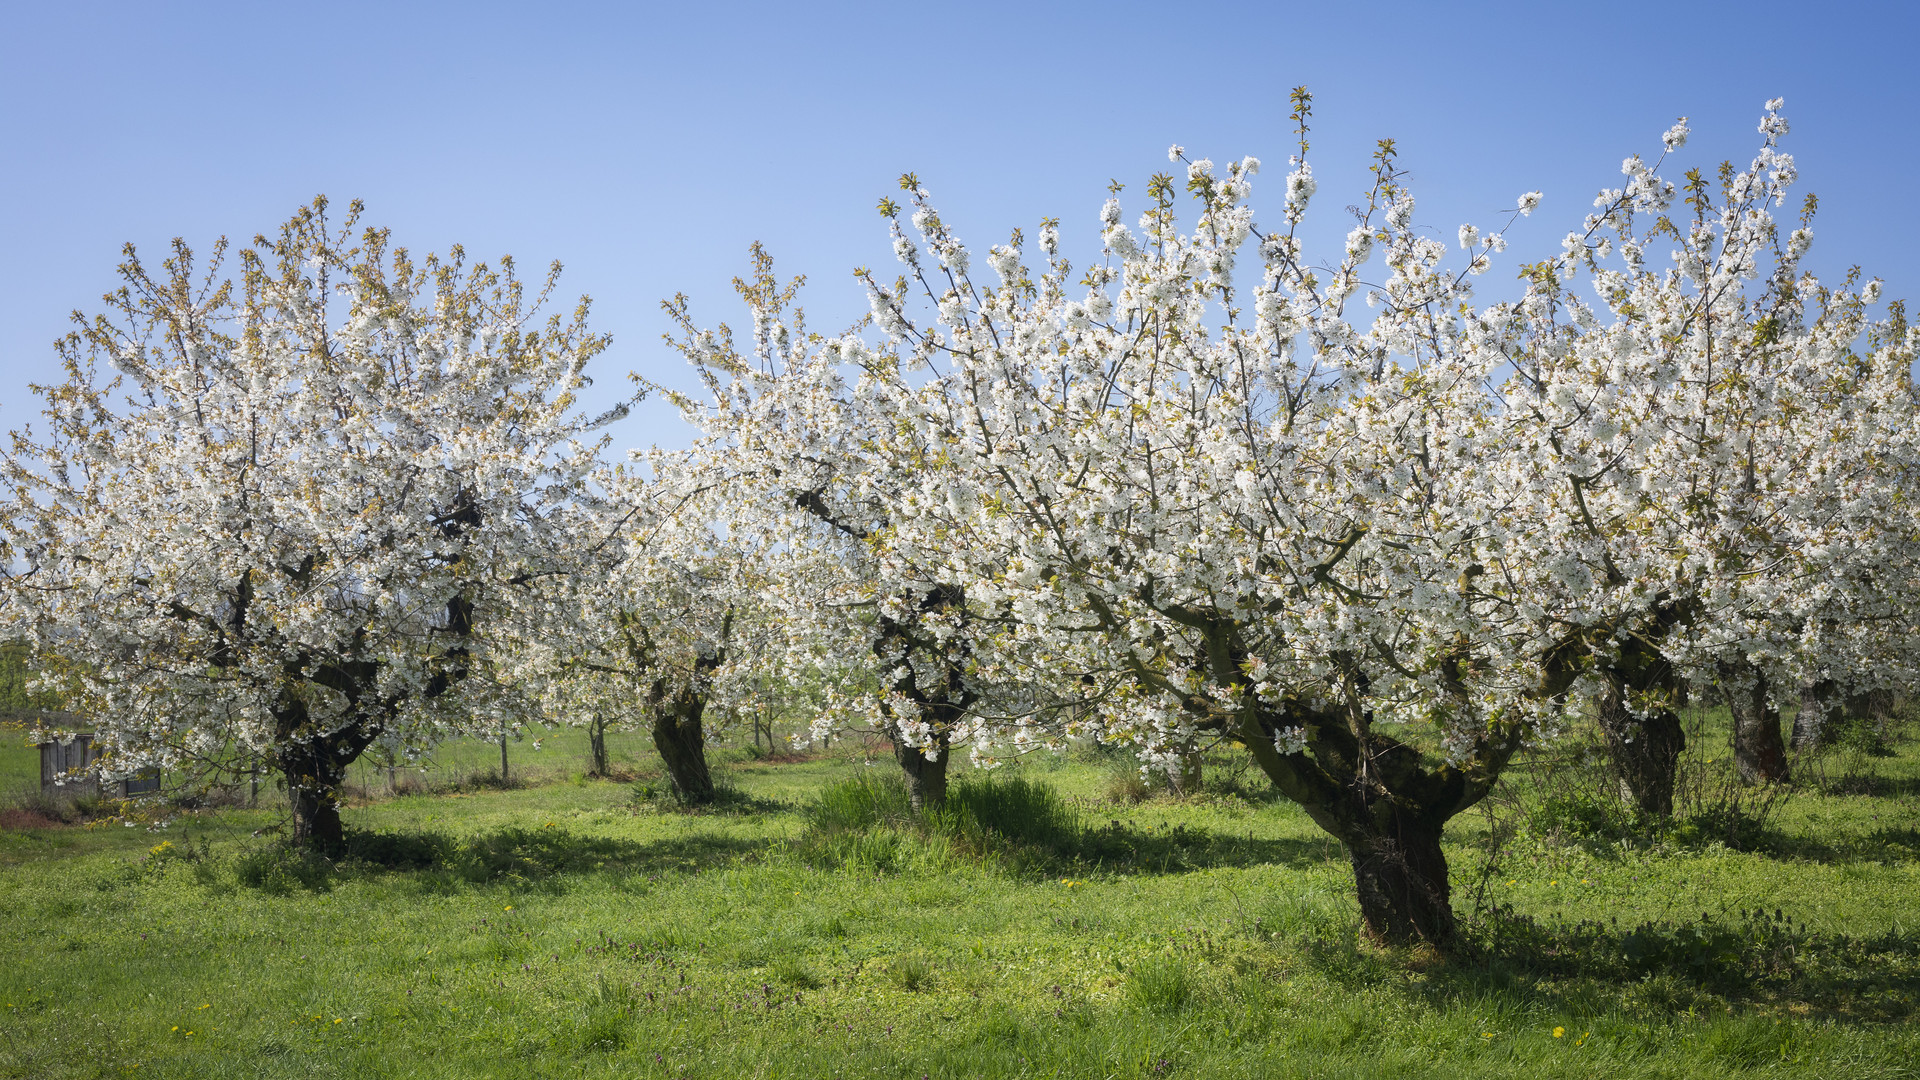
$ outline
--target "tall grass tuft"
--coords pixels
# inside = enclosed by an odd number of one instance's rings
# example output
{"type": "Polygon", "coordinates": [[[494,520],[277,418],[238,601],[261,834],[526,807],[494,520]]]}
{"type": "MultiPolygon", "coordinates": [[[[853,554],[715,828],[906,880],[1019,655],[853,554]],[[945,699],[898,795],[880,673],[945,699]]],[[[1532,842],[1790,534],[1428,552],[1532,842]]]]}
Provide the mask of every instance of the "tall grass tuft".
{"type": "Polygon", "coordinates": [[[1054,853],[1066,853],[1077,849],[1085,832],[1077,812],[1049,784],[1020,777],[990,774],[981,778],[964,780],[951,788],[946,804],[927,813],[931,827],[953,837],[972,840],[985,849],[1004,843],[1038,847],[1054,853]]]}
{"type": "Polygon", "coordinates": [[[875,771],[826,786],[803,810],[806,826],[798,850],[806,861],[835,865],[857,865],[878,870],[937,869],[961,860],[1003,859],[1016,866],[1074,855],[1082,845],[1087,833],[1075,809],[1048,784],[1020,777],[991,775],[954,782],[944,803],[918,814],[912,810],[903,778],[896,773],[875,771]]]}
{"type": "Polygon", "coordinates": [[[877,827],[901,825],[911,820],[911,806],[904,778],[895,773],[874,771],[828,785],[803,810],[808,830],[825,834],[867,831],[877,827]]]}
{"type": "Polygon", "coordinates": [[[930,988],[933,980],[933,969],[929,959],[917,952],[911,952],[895,958],[886,969],[888,979],[898,990],[909,993],[916,993],[930,988]]]}
{"type": "Polygon", "coordinates": [[[1172,1014],[1184,1010],[1195,996],[1196,980],[1188,966],[1175,957],[1155,957],[1136,962],[1127,973],[1126,992],[1129,999],[1138,1006],[1149,1011],[1164,1014],[1172,1014]]]}
{"type": "Polygon", "coordinates": [[[595,989],[584,1003],[583,1015],[571,1038],[562,1041],[561,1046],[579,1051],[608,1053],[617,1051],[627,1046],[631,1038],[633,1017],[638,1000],[627,983],[618,979],[610,980],[601,975],[596,978],[595,989]]]}

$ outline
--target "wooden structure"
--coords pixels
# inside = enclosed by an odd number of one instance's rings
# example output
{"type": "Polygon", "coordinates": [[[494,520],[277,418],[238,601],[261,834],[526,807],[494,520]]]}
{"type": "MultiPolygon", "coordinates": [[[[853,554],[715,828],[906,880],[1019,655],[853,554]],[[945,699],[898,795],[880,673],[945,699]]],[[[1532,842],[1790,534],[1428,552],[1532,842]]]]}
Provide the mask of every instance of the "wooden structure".
{"type": "Polygon", "coordinates": [[[76,796],[102,794],[115,798],[127,798],[160,791],[160,780],[157,768],[144,770],[135,777],[111,782],[103,786],[89,768],[101,755],[91,733],[78,733],[66,740],[40,742],[40,789],[45,794],[68,793],[76,796]]]}

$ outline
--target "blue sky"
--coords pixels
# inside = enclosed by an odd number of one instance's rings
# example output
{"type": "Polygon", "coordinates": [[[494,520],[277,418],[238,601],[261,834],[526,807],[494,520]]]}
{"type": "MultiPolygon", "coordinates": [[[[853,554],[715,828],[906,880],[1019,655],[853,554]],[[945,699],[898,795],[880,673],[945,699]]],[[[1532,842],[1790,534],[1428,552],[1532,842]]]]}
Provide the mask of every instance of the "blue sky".
{"type": "MultiPolygon", "coordinates": [[[[783,273],[807,273],[805,300],[817,328],[837,328],[863,309],[852,267],[891,268],[885,228],[872,207],[911,168],[976,249],[1056,215],[1076,262],[1095,254],[1096,216],[1110,177],[1126,182],[1129,217],[1172,141],[1220,161],[1252,153],[1269,164],[1254,203],[1274,210],[1290,144],[1287,89],[1305,83],[1315,95],[1316,232],[1331,241],[1347,229],[1338,208],[1359,196],[1374,139],[1396,138],[1426,222],[1448,237],[1462,220],[1491,226],[1522,190],[1545,191],[1543,208],[1514,229],[1505,267],[1554,249],[1630,152],[1657,153],[1659,134],[1680,114],[1691,116],[1690,164],[1751,157],[1762,101],[1784,95],[1803,189],[1822,198],[1811,265],[1825,277],[1856,263],[1887,282],[1889,296],[1920,296],[1920,215],[1908,204],[1920,166],[1920,79],[1912,65],[1920,4],[1046,4],[220,4],[8,3],[0,75],[0,427],[18,427],[38,411],[26,384],[57,377],[50,345],[75,307],[96,310],[126,240],[155,255],[176,234],[199,246],[268,230],[316,193],[367,200],[368,216],[418,252],[462,242],[475,257],[511,253],[529,268],[564,260],[563,292],[595,297],[594,325],[616,336],[598,382],[610,394],[627,370],[684,383],[680,360],[662,345],[659,300],[684,291],[707,319],[740,321],[729,286],[753,240],[767,243],[783,273]]],[[[647,407],[616,430],[622,445],[687,438],[666,409],[647,407]]]]}

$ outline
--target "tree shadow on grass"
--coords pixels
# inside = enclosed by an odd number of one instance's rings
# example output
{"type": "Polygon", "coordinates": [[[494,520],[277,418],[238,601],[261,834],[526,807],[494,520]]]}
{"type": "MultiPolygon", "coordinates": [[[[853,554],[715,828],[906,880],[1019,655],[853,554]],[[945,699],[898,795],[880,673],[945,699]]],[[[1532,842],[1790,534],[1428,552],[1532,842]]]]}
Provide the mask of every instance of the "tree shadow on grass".
{"type": "Polygon", "coordinates": [[[1596,860],[1615,863],[1635,859],[1654,849],[1698,852],[1721,846],[1730,850],[1768,858],[1834,864],[1858,860],[1895,861],[1920,859],[1920,830],[1887,826],[1863,835],[1830,830],[1816,835],[1784,827],[1775,813],[1735,803],[1710,806],[1668,818],[1643,817],[1613,800],[1583,796],[1549,798],[1532,809],[1521,821],[1522,835],[1546,846],[1575,847],[1596,860]]]}
{"type": "MultiPolygon", "coordinates": [[[[1597,994],[1627,1013],[1650,1018],[1705,1013],[1735,1005],[1862,1022],[1890,1022],[1907,1019],[1920,999],[1920,933],[1896,927],[1879,936],[1861,937],[1813,930],[1784,912],[1756,910],[1684,921],[1647,921],[1632,926],[1594,921],[1541,921],[1498,906],[1467,921],[1461,951],[1429,972],[1422,993],[1444,999],[1491,997],[1516,1003],[1591,1004],[1597,994]]],[[[1339,947],[1323,947],[1320,961],[1330,973],[1349,971],[1364,981],[1379,974],[1339,947]]]]}
{"type": "Polygon", "coordinates": [[[714,835],[699,835],[642,842],[610,837],[577,834],[559,826],[535,828],[510,827],[461,839],[435,833],[356,833],[349,839],[349,859],[374,868],[393,870],[446,870],[474,884],[506,880],[538,881],[563,875],[609,871],[631,874],[701,870],[765,849],[768,842],[714,835]]]}
{"type": "Polygon", "coordinates": [[[563,892],[565,876],[600,872],[624,877],[702,870],[766,850],[770,842],[713,835],[699,835],[644,842],[574,833],[551,825],[539,828],[510,827],[468,837],[429,831],[349,831],[344,857],[333,861],[278,845],[242,853],[234,864],[241,883],[276,895],[298,890],[324,891],[341,879],[411,873],[427,891],[450,891],[462,885],[505,883],[563,892]]]}
{"type": "Polygon", "coordinates": [[[663,813],[675,813],[693,816],[751,816],[778,813],[794,809],[790,804],[780,800],[750,793],[739,787],[728,775],[715,776],[711,798],[704,802],[692,803],[685,801],[670,783],[655,779],[638,781],[632,788],[632,805],[635,809],[663,813]]]}
{"type": "Polygon", "coordinates": [[[1860,773],[1843,773],[1830,779],[1816,777],[1809,783],[1812,788],[1830,796],[1860,796],[1893,799],[1911,799],[1920,795],[1920,776],[1903,775],[1889,776],[1873,771],[1860,773]]]}
{"type": "Polygon", "coordinates": [[[1070,845],[1064,845],[1054,853],[1072,866],[1119,874],[1150,874],[1183,873],[1213,869],[1279,866],[1300,869],[1346,860],[1337,844],[1316,838],[1273,838],[1237,835],[1183,825],[1162,828],[1142,828],[1113,820],[1105,825],[1085,828],[1070,845]]]}
{"type": "Polygon", "coordinates": [[[800,808],[806,828],[790,851],[808,866],[853,866],[882,872],[943,869],[957,859],[985,864],[1017,876],[1080,876],[1086,874],[1164,874],[1267,865],[1301,867],[1323,864],[1340,850],[1329,840],[1255,837],[1180,824],[1145,827],[1111,818],[1104,825],[1089,820],[1088,808],[1065,798],[1049,784],[1017,775],[992,775],[963,779],[952,786],[943,805],[913,810],[903,782],[896,774],[860,775],[827,786],[800,808]]]}

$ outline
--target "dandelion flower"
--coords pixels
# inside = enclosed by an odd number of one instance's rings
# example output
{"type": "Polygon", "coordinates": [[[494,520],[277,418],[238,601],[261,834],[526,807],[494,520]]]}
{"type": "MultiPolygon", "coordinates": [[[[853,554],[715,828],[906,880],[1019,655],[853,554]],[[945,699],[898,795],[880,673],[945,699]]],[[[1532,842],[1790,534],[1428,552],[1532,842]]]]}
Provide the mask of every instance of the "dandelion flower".
{"type": "Polygon", "coordinates": [[[1556,1026],[1553,1031],[1553,1037],[1557,1039],[1565,1036],[1565,1028],[1560,1026],[1556,1026]]]}

